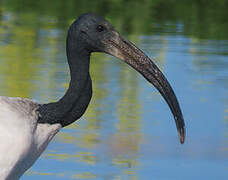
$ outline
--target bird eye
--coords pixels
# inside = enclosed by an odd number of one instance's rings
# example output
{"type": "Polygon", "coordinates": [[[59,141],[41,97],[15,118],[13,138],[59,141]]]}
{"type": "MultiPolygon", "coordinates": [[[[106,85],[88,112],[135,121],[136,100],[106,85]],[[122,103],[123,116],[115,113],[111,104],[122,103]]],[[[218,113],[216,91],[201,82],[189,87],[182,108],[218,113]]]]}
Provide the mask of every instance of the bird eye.
{"type": "Polygon", "coordinates": [[[105,27],[101,25],[98,25],[96,28],[98,32],[100,32],[104,31],[105,27]]]}

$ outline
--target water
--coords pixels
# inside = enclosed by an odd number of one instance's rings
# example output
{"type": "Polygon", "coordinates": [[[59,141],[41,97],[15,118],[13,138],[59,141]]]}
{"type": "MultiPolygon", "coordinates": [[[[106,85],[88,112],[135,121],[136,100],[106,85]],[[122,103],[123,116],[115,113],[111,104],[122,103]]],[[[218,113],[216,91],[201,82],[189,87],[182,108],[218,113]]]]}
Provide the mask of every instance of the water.
{"type": "MultiPolygon", "coordinates": [[[[168,107],[158,92],[138,74],[128,66],[117,59],[103,54],[93,54],[91,60],[91,74],[93,81],[93,97],[89,107],[85,114],[79,121],[64,129],[55,137],[41,157],[26,173],[21,179],[25,180],[34,179],[56,180],[71,179],[118,180],[127,179],[131,180],[152,179],[164,180],[177,179],[228,179],[228,95],[227,91],[228,81],[228,41],[222,25],[219,30],[213,33],[206,28],[200,31],[189,30],[186,21],[178,22],[170,20],[160,23],[159,19],[154,18],[153,30],[139,30],[149,26],[148,20],[139,28],[120,25],[118,20],[120,16],[108,16],[120,32],[124,32],[126,36],[151,57],[155,57],[155,62],[165,74],[175,91],[181,105],[186,123],[187,133],[185,145],[179,143],[173,118],[168,107]]],[[[65,41],[66,29],[74,17],[65,17],[67,21],[59,20],[57,15],[51,13],[36,17],[36,13],[29,11],[25,8],[24,12],[9,2],[0,7],[0,94],[6,96],[18,96],[32,98],[40,102],[47,102],[54,101],[61,97],[68,86],[69,78],[68,68],[65,55],[65,41]]],[[[47,12],[40,7],[38,12],[47,12]]],[[[136,17],[134,21],[142,24],[136,17]]],[[[198,27],[196,22],[192,27],[198,27]]]]}

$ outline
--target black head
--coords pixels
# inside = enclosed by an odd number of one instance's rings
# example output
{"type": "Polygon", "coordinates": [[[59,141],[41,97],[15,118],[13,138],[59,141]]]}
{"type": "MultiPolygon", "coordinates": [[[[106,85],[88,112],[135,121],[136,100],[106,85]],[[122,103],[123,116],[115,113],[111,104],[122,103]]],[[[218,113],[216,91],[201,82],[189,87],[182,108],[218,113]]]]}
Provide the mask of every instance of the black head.
{"type": "Polygon", "coordinates": [[[69,30],[69,34],[70,34],[72,39],[74,39],[79,43],[80,43],[81,48],[82,46],[85,48],[90,52],[104,52],[108,45],[105,40],[110,39],[114,36],[115,36],[115,31],[112,25],[107,21],[103,18],[95,14],[87,13],[89,14],[84,14],[79,17],[71,26],[69,30]]]}
{"type": "Polygon", "coordinates": [[[177,99],[169,83],[158,67],[154,64],[150,58],[146,56],[143,52],[132,43],[126,39],[120,36],[118,32],[114,29],[112,25],[103,18],[97,15],[93,14],[84,14],[79,17],[71,26],[69,30],[68,37],[68,45],[72,51],[80,52],[85,50],[90,53],[93,52],[104,52],[114,56],[122,60],[131,66],[141,74],[151,83],[155,86],[164,98],[168,104],[173,114],[175,122],[177,127],[178,133],[181,143],[183,143],[185,138],[185,126],[184,121],[180,107],[177,99]]]}

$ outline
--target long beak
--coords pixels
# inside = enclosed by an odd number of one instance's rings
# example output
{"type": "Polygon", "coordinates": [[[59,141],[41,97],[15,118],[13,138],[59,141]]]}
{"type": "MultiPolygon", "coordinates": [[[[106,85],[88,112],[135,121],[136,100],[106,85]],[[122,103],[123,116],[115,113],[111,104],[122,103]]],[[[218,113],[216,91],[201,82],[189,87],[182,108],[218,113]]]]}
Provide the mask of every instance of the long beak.
{"type": "Polygon", "coordinates": [[[143,52],[132,43],[119,35],[116,31],[112,31],[112,38],[107,38],[108,40],[104,43],[108,44],[106,51],[107,53],[112,55],[120,59],[121,59],[131,66],[141,74],[151,83],[156,87],[166,101],[169,106],[174,117],[181,145],[182,144],[183,144],[185,140],[185,125],[181,110],[178,101],[174,92],[172,88],[167,80],[163,74],[150,58],[146,56],[143,52]]]}

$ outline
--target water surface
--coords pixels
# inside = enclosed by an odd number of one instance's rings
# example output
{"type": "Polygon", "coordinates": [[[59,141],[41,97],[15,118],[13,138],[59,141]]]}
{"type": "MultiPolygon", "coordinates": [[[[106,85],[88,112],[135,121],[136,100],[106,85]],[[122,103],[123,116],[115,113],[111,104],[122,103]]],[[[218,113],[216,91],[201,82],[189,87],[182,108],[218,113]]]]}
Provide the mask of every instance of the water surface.
{"type": "MultiPolygon", "coordinates": [[[[70,179],[119,180],[126,179],[133,180],[156,179],[161,180],[180,179],[219,179],[224,180],[228,178],[228,80],[228,39],[224,32],[224,24],[215,29],[210,23],[200,31],[199,23],[192,24],[194,30],[190,30],[188,21],[177,21],[167,16],[148,19],[142,22],[135,17],[134,24],[140,24],[134,27],[124,24],[128,21],[126,13],[123,18],[111,13],[105,16],[113,22],[117,29],[144,51],[149,57],[153,57],[155,62],[164,73],[170,82],[180,102],[186,123],[187,133],[185,145],[179,143],[173,118],[168,107],[157,90],[153,87],[131,68],[117,59],[107,55],[97,53],[92,55],[90,72],[93,80],[93,97],[88,109],[82,118],[70,126],[61,130],[59,134],[55,137],[41,157],[27,173],[20,179],[24,180],[35,179],[56,180],[70,179]]],[[[65,54],[65,39],[67,27],[73,19],[71,14],[63,19],[59,18],[58,14],[46,13],[44,6],[38,7],[32,12],[25,8],[24,12],[9,0],[0,9],[0,94],[6,96],[18,96],[36,99],[40,102],[48,102],[57,100],[62,96],[68,87],[69,77],[65,54]],[[37,16],[36,11],[45,13],[37,16]]],[[[202,22],[207,22],[204,18],[202,22]]],[[[141,14],[146,17],[145,13],[141,14]]]]}

